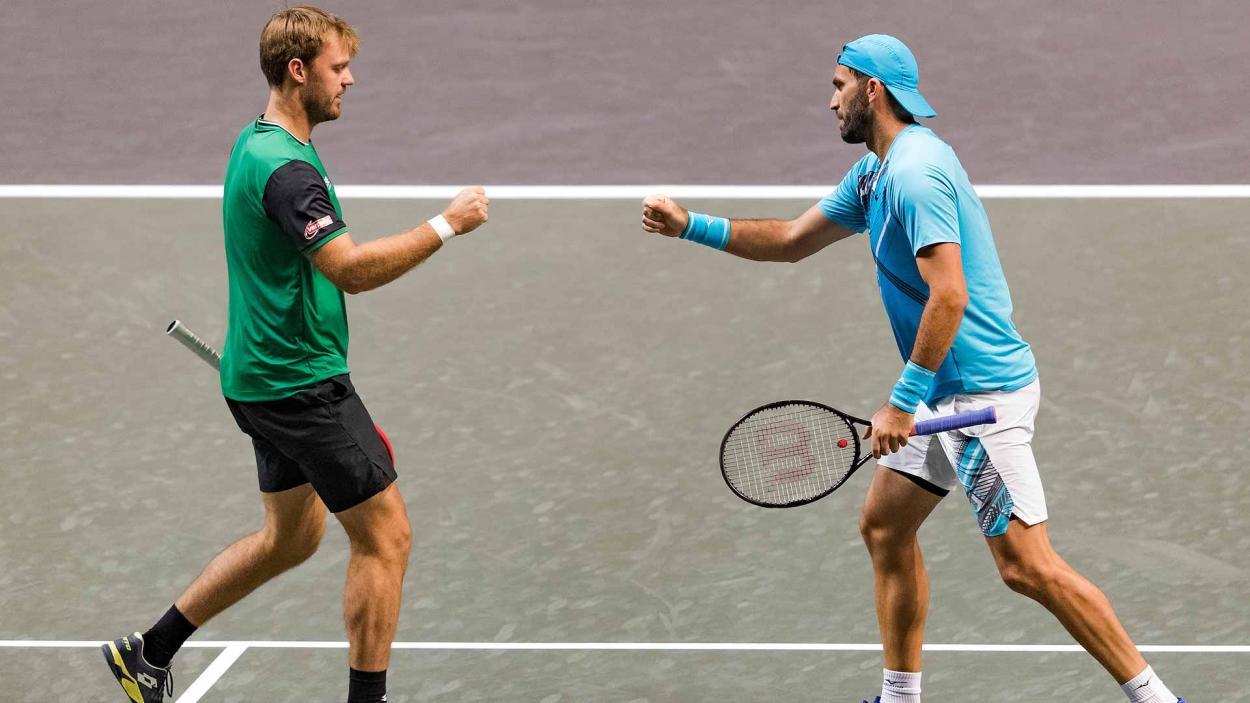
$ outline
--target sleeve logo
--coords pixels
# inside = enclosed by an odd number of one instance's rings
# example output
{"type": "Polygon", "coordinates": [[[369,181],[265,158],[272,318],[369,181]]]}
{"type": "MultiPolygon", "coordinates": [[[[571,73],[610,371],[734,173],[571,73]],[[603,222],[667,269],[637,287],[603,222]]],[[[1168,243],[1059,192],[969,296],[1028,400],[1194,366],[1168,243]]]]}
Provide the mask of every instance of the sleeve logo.
{"type": "Polygon", "coordinates": [[[319,219],[308,222],[304,229],[304,236],[306,240],[312,239],[321,229],[330,225],[333,221],[333,217],[328,215],[319,219]]]}

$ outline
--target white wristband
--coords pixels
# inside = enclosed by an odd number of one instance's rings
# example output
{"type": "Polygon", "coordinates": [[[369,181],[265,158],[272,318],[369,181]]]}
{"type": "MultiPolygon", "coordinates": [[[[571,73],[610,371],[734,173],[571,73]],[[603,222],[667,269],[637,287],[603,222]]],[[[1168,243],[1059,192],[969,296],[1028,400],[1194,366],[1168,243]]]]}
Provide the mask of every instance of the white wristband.
{"type": "Polygon", "coordinates": [[[444,243],[456,235],[455,231],[447,221],[444,216],[441,214],[428,220],[428,224],[433,228],[440,237],[444,243]]]}

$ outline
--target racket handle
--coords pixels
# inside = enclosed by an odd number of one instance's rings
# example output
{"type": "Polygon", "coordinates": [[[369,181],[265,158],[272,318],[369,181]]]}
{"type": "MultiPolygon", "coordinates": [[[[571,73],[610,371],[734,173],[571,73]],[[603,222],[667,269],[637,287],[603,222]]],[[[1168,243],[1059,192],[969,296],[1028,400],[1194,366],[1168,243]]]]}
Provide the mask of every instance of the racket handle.
{"type": "Polygon", "coordinates": [[[218,352],[188,329],[179,320],[175,320],[166,328],[166,334],[174,338],[216,369],[220,368],[220,356],[218,352]]]}
{"type": "Polygon", "coordinates": [[[916,423],[911,433],[912,436],[932,434],[986,424],[994,424],[997,420],[995,407],[988,407],[980,410],[940,417],[923,421],[916,423]]]}

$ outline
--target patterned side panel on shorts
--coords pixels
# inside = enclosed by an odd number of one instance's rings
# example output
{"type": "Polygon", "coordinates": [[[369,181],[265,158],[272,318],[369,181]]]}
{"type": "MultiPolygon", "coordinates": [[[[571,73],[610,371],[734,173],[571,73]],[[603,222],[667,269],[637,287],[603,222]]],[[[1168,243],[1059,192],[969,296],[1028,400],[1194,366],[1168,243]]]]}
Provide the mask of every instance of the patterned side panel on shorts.
{"type": "Polygon", "coordinates": [[[973,514],[982,533],[987,536],[997,536],[1005,533],[1012,513],[1013,501],[1001,476],[995,468],[979,439],[960,436],[954,446],[957,462],[956,473],[968,496],[973,514]]]}

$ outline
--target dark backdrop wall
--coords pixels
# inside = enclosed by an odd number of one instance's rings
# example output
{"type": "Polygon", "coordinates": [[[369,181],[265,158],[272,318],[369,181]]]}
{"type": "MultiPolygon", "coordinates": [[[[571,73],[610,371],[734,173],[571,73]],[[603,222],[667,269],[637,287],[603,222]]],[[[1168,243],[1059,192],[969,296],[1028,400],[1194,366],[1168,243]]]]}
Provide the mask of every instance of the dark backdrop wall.
{"type": "MultiPolygon", "coordinates": [[[[1074,1],[866,2],[715,0],[588,2],[581,0],[461,0],[348,2],[329,0],[324,5],[356,25],[364,41],[341,121],[319,128],[314,136],[336,182],[370,184],[516,183],[521,184],[660,183],[816,184],[834,181],[863,149],[840,143],[827,107],[834,56],[845,41],[873,31],[896,34],[919,56],[922,88],[940,114],[930,124],[955,146],[976,183],[1246,183],[1244,136],[1250,129],[1250,101],[1241,76],[1250,61],[1245,2],[1124,0],[1100,3],[1074,1]]],[[[0,183],[217,183],[235,134],[265,105],[266,88],[255,58],[259,30],[278,2],[164,0],[66,1],[5,0],[0,6],[4,100],[0,101],[0,183]]]]}

